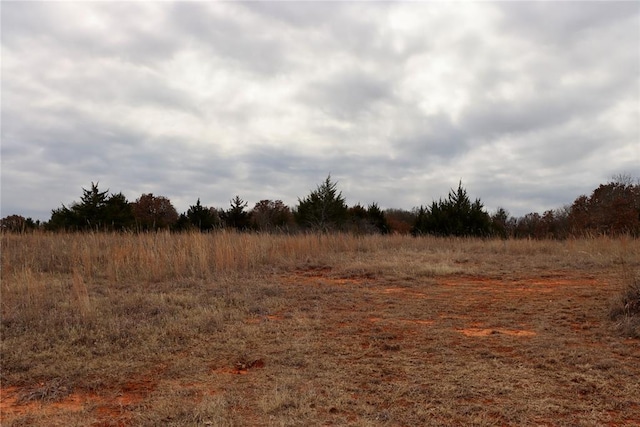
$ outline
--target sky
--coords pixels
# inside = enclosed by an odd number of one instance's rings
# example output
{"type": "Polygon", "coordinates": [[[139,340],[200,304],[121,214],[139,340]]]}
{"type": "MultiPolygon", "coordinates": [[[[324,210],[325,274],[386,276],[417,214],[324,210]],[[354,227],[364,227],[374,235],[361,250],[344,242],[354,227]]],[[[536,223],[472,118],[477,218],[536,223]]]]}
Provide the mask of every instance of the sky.
{"type": "Polygon", "coordinates": [[[490,213],[501,206],[515,216],[562,207],[621,173],[640,178],[640,2],[108,2],[1,2],[1,216],[16,214],[47,221],[53,209],[79,200],[83,189],[98,181],[100,189],[123,193],[131,202],[146,193],[168,197],[180,213],[200,199],[203,205],[226,209],[236,194],[252,206],[261,199],[282,200],[292,208],[330,175],[349,205],[377,203],[382,208],[412,209],[446,196],[461,180],[471,199],[480,198],[490,213]]]}

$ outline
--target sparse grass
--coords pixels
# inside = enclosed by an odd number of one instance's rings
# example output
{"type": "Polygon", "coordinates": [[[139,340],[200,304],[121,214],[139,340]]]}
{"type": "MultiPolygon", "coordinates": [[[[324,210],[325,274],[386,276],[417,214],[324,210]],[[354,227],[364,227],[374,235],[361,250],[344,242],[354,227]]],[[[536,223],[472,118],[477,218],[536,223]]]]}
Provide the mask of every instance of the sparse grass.
{"type": "MultiPolygon", "coordinates": [[[[621,335],[608,315],[612,298],[625,291],[630,273],[640,269],[640,241],[629,239],[595,239],[545,242],[332,235],[271,236],[229,233],[164,235],[66,234],[2,235],[1,338],[2,425],[350,425],[367,426],[390,425],[632,425],[640,416],[640,392],[634,379],[640,377],[640,341],[621,335]]],[[[620,301],[624,315],[638,293],[620,301]]]]}

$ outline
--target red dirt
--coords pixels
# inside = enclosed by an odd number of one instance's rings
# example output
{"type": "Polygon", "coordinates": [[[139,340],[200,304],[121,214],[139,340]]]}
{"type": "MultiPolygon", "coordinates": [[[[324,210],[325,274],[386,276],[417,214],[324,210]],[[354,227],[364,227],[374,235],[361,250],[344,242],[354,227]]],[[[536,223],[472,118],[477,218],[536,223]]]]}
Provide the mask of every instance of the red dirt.
{"type": "Polygon", "coordinates": [[[130,412],[133,407],[141,403],[158,385],[157,375],[162,373],[167,366],[161,366],[149,374],[128,382],[118,389],[106,389],[101,393],[88,392],[80,390],[69,394],[62,398],[51,401],[33,399],[25,400],[30,388],[7,387],[0,389],[0,420],[7,422],[20,415],[33,414],[48,416],[56,416],[88,410],[92,412],[99,421],[95,426],[106,425],[114,425],[114,420],[118,426],[127,425],[127,420],[131,417],[130,412]]]}

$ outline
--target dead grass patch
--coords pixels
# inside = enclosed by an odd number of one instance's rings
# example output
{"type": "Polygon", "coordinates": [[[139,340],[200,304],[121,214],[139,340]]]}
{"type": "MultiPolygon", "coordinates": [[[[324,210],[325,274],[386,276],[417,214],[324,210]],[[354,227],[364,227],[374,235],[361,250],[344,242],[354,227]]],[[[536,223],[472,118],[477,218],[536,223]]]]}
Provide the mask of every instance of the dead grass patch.
{"type": "Polygon", "coordinates": [[[640,341],[616,333],[608,316],[611,298],[623,291],[626,275],[640,267],[639,241],[601,239],[551,242],[348,236],[164,235],[46,235],[2,236],[1,425],[139,425],[361,425],[553,425],[562,426],[629,425],[640,417],[640,392],[634,379],[640,377],[640,341]]]}
{"type": "Polygon", "coordinates": [[[610,312],[610,318],[616,322],[617,327],[621,334],[630,338],[640,338],[640,277],[636,276],[627,278],[628,284],[618,297],[614,299],[610,312]]]}

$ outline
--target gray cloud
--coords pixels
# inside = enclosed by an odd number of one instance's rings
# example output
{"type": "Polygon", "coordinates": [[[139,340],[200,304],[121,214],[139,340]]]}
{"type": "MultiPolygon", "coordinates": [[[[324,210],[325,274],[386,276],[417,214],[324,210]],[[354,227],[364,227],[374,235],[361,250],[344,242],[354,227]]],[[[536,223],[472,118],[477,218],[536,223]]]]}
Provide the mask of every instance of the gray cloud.
{"type": "Polygon", "coordinates": [[[443,196],[462,179],[472,197],[480,197],[490,209],[501,205],[516,215],[563,206],[620,171],[640,175],[640,53],[637,29],[640,23],[640,6],[634,3],[454,3],[252,2],[230,3],[79,3],[7,2],[2,10],[2,215],[17,213],[47,220],[51,209],[75,200],[92,180],[134,199],[147,192],[168,196],[182,212],[199,197],[205,204],[225,207],[236,193],[252,204],[263,198],[279,199],[294,205],[331,172],[350,204],[377,202],[384,207],[410,208],[443,196]]]}
{"type": "Polygon", "coordinates": [[[348,71],[337,76],[327,76],[323,80],[311,83],[305,87],[304,91],[300,95],[301,103],[314,106],[323,112],[341,120],[351,121],[361,118],[363,114],[371,113],[379,102],[391,101],[392,95],[392,83],[363,72],[352,72],[348,71]]]}

